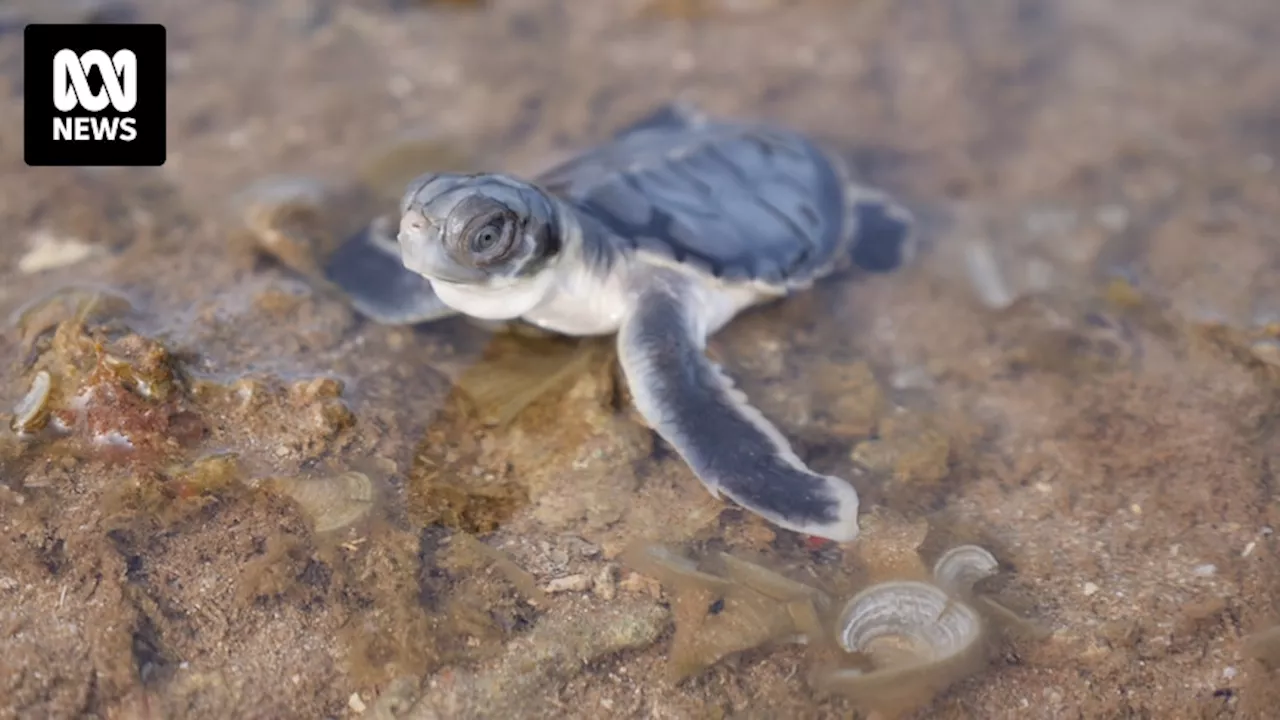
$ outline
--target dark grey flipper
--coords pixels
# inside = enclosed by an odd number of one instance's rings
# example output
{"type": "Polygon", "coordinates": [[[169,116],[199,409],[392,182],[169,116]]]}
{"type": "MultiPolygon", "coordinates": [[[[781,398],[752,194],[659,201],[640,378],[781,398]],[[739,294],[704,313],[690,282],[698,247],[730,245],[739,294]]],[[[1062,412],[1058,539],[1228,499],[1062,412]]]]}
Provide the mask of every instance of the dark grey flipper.
{"type": "Polygon", "coordinates": [[[345,292],[356,310],[375,322],[387,325],[407,325],[433,321],[457,314],[437,297],[428,280],[405,268],[401,262],[398,245],[384,221],[375,221],[349,238],[328,258],[324,271],[326,278],[345,292]]]}
{"type": "Polygon", "coordinates": [[[808,469],[779,431],[754,407],[723,372],[705,356],[705,328],[697,315],[698,307],[678,281],[662,281],[641,293],[636,309],[618,332],[619,356],[638,410],[660,436],[670,443],[714,495],[722,494],[775,524],[794,531],[843,542],[853,540],[858,534],[858,495],[853,486],[840,478],[816,474],[808,469]]]}
{"type": "Polygon", "coordinates": [[[864,271],[876,273],[891,272],[910,262],[915,255],[917,242],[914,217],[905,207],[881,193],[856,188],[851,194],[850,215],[853,231],[851,256],[855,265],[864,271]]]}

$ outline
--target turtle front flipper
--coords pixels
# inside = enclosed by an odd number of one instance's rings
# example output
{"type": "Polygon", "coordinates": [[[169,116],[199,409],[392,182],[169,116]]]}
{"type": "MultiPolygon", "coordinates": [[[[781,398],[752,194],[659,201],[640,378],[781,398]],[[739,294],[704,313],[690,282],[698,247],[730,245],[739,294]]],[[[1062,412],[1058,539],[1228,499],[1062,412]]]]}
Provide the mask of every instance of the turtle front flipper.
{"type": "Polygon", "coordinates": [[[733,385],[732,381],[704,355],[706,332],[691,287],[677,280],[655,283],[640,293],[633,311],[624,322],[618,334],[619,357],[637,408],[654,430],[673,447],[714,495],[726,495],[744,508],[785,529],[843,542],[853,540],[858,534],[858,494],[851,484],[837,477],[821,475],[809,470],[779,431],[733,385]]]}
{"type": "Polygon", "coordinates": [[[355,309],[374,322],[387,325],[410,325],[438,320],[456,313],[439,299],[427,279],[405,268],[401,261],[398,245],[384,221],[374,221],[345,241],[327,260],[324,270],[325,277],[344,292],[355,309]]]}

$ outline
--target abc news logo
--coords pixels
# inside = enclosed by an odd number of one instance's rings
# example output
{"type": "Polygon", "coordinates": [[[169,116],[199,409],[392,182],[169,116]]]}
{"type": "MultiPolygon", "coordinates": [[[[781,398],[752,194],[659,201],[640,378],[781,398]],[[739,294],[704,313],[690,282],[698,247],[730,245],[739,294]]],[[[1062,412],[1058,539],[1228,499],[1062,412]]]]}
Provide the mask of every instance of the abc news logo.
{"type": "Polygon", "coordinates": [[[154,24],[83,24],[79,25],[27,25],[25,32],[24,138],[26,163],[31,166],[163,166],[166,152],[166,74],[165,27],[154,24]]]}
{"type": "MultiPolygon", "coordinates": [[[[54,55],[53,100],[56,109],[63,113],[71,113],[79,107],[91,113],[98,113],[105,109],[109,102],[116,112],[123,114],[131,112],[137,104],[137,55],[129,50],[121,50],[109,57],[104,51],[94,49],[80,55],[69,49],[63,49],[54,55]],[[87,68],[97,69],[102,77],[102,89],[96,94],[90,89],[87,68]]],[[[135,140],[137,135],[135,118],[126,116],[108,117],[82,116],[53,117],[53,140],[120,140],[126,142],[135,140]]]]}

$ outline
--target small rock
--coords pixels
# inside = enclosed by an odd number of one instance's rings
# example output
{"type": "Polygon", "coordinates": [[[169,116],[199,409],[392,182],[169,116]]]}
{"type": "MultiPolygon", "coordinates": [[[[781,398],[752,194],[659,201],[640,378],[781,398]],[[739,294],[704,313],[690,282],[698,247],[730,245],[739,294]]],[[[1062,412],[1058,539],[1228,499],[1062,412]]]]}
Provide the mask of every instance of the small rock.
{"type": "Polygon", "coordinates": [[[363,714],[366,710],[368,708],[358,693],[353,693],[349,696],[348,703],[348,707],[357,714],[363,714]]]}
{"type": "Polygon", "coordinates": [[[1280,367],[1280,341],[1270,340],[1262,340],[1252,344],[1250,350],[1253,356],[1259,361],[1272,366],[1280,367]]]}
{"type": "Polygon", "coordinates": [[[609,601],[613,600],[616,596],[617,591],[616,576],[617,567],[609,563],[594,577],[592,587],[593,593],[602,600],[609,601]]]}
{"type": "Polygon", "coordinates": [[[965,246],[964,258],[970,281],[973,288],[983,305],[994,310],[1006,309],[1016,301],[1017,297],[1006,278],[990,244],[984,241],[974,241],[965,246]]]}
{"type": "Polygon", "coordinates": [[[1128,210],[1124,205],[1112,204],[1101,206],[1095,210],[1094,218],[1098,225],[1108,232],[1114,234],[1123,233],[1129,226],[1130,215],[1128,210]]]}
{"type": "Polygon", "coordinates": [[[1100,590],[1099,586],[1092,582],[1086,582],[1083,586],[1083,594],[1087,597],[1091,596],[1095,594],[1100,590]]]}
{"type": "Polygon", "coordinates": [[[97,252],[96,248],[76,238],[66,238],[58,237],[47,231],[38,231],[28,240],[29,250],[18,261],[18,270],[24,274],[32,274],[46,270],[54,269],[74,264],[89,258],[97,252]]]}
{"type": "Polygon", "coordinates": [[[296,397],[305,401],[331,399],[340,397],[344,389],[344,383],[336,378],[321,376],[305,380],[298,381],[290,388],[290,392],[296,397]]]}
{"type": "Polygon", "coordinates": [[[584,574],[576,574],[551,580],[545,587],[546,592],[550,593],[573,592],[582,592],[592,588],[592,579],[584,574]]]}
{"type": "Polygon", "coordinates": [[[558,686],[581,673],[599,660],[627,650],[649,647],[669,625],[669,611],[654,602],[612,603],[585,617],[578,613],[550,613],[539,621],[531,631],[515,638],[501,657],[475,670],[450,670],[447,682],[440,676],[433,678],[424,696],[399,717],[426,718],[473,717],[526,717],[545,700],[548,687],[558,686]]]}
{"type": "Polygon", "coordinates": [[[656,579],[650,578],[634,572],[629,572],[621,581],[618,586],[625,592],[636,594],[643,593],[655,598],[660,598],[662,591],[661,585],[656,579]]]}
{"type": "Polygon", "coordinates": [[[1216,565],[1209,563],[1199,565],[1192,569],[1192,574],[1198,577],[1211,577],[1215,575],[1217,571],[1216,565]]]}

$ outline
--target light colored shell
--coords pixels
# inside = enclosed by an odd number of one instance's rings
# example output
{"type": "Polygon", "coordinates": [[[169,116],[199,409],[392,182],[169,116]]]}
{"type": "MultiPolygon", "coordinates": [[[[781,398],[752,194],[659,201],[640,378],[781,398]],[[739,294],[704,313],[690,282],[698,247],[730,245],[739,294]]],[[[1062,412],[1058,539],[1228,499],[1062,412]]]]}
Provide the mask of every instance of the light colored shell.
{"type": "Polygon", "coordinates": [[[847,651],[860,654],[870,662],[871,667],[844,667],[828,671],[814,678],[820,688],[847,696],[866,708],[894,714],[918,707],[932,699],[936,693],[980,668],[984,656],[983,621],[971,606],[954,598],[933,583],[913,581],[891,581],[875,585],[854,596],[839,618],[837,642],[847,651]]]}
{"type": "Polygon", "coordinates": [[[877,666],[888,669],[894,666],[942,661],[962,654],[976,642],[981,634],[982,620],[969,605],[954,600],[938,586],[918,581],[894,581],[875,585],[858,594],[846,605],[838,623],[840,644],[846,651],[869,654],[877,666]]]}
{"type": "Polygon", "coordinates": [[[948,592],[963,595],[969,593],[977,582],[996,573],[999,564],[990,552],[976,545],[962,545],[948,550],[935,563],[933,573],[935,583],[948,592]]]}
{"type": "Polygon", "coordinates": [[[26,434],[36,432],[43,428],[49,417],[49,409],[48,405],[52,386],[51,377],[47,371],[42,370],[37,372],[33,378],[29,391],[14,409],[14,416],[11,422],[11,429],[18,434],[26,434]]]}
{"type": "Polygon", "coordinates": [[[903,708],[916,706],[936,692],[979,668],[984,656],[985,620],[968,600],[975,582],[996,572],[997,562],[989,552],[975,545],[963,545],[945,552],[935,564],[933,581],[888,581],[866,588],[847,603],[837,622],[837,642],[845,651],[869,658],[871,669],[848,667],[828,672],[818,681],[828,689],[842,693],[876,708],[903,708]]]}
{"type": "Polygon", "coordinates": [[[363,473],[351,471],[329,477],[315,478],[275,478],[269,481],[269,486],[293,498],[313,521],[315,533],[324,533],[345,528],[355,523],[368,513],[376,499],[372,480],[363,473]]]}

